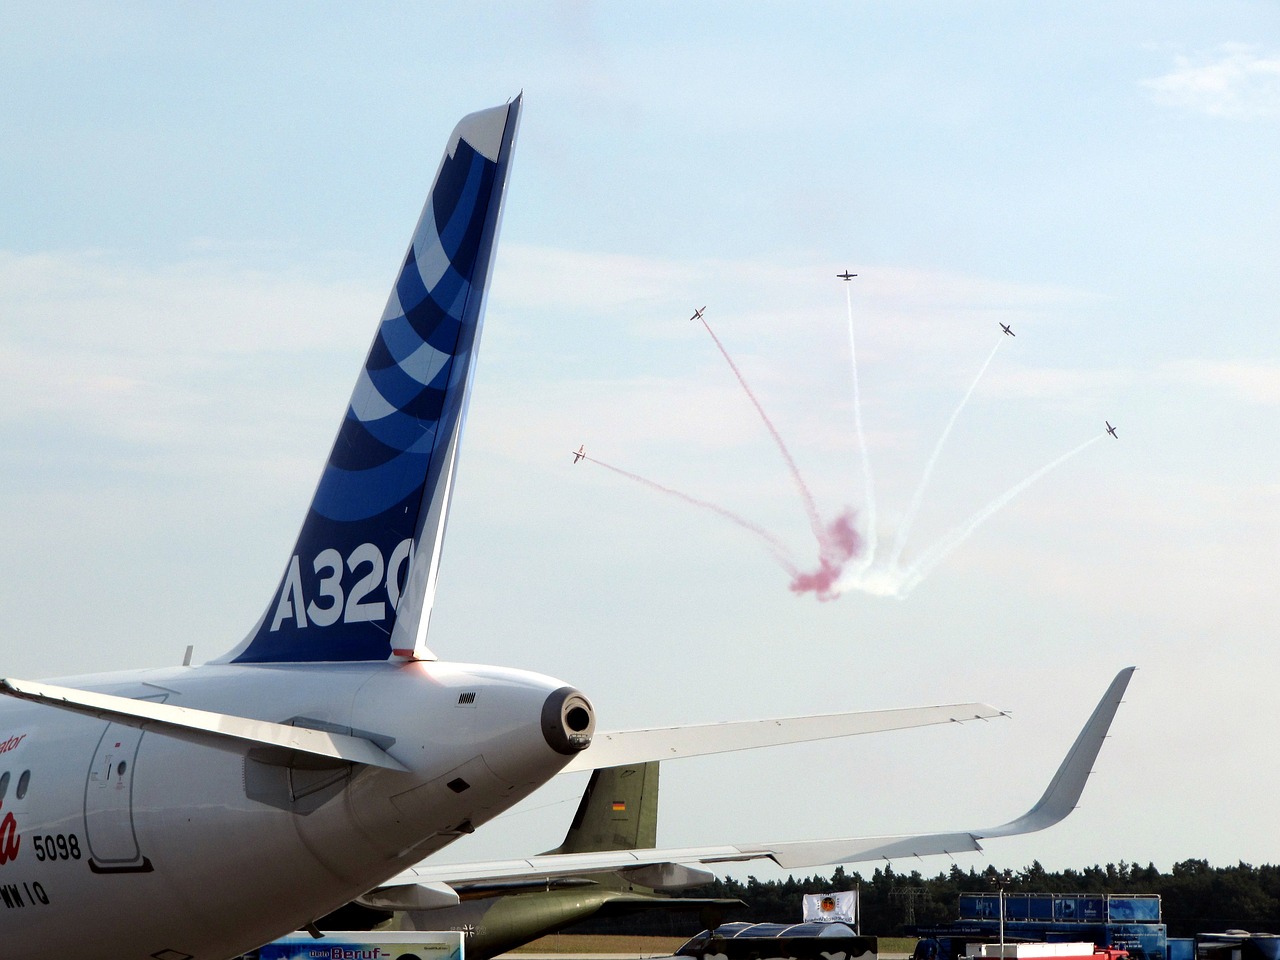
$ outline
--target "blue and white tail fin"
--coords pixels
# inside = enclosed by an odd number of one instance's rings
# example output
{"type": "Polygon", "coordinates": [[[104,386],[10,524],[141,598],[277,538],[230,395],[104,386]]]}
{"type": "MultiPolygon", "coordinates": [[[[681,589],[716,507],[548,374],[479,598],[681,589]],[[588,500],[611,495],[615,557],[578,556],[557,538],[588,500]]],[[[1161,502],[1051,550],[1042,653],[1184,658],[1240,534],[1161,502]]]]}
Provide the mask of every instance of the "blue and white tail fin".
{"type": "Polygon", "coordinates": [[[307,662],[434,658],[424,645],[478,344],[521,99],[507,105],[471,114],[455,128],[284,574],[259,624],[223,662],[307,662]]]}

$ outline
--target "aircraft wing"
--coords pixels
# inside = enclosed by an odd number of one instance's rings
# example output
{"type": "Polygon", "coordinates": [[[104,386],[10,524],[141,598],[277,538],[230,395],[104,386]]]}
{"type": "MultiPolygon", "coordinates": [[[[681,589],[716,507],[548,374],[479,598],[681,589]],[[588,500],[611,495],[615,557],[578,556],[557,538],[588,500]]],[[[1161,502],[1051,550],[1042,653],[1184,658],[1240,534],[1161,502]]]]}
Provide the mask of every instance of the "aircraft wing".
{"type": "Polygon", "coordinates": [[[936,706],[882,710],[609,732],[596,732],[589,747],[575,756],[563,769],[563,773],[763,747],[1003,716],[1002,711],[980,702],[936,706]]]}
{"type": "Polygon", "coordinates": [[[786,869],[939,853],[956,853],[981,849],[974,834],[958,833],[897,837],[874,837],[771,843],[729,844],[710,846],[534,856],[523,859],[486,861],[463,864],[419,864],[393,877],[357,901],[364,905],[384,909],[404,901],[404,888],[419,887],[435,892],[445,888],[464,888],[470,884],[519,879],[550,879],[656,868],[674,871],[689,870],[689,864],[710,865],[768,859],[786,869]]]}
{"type": "Polygon", "coordinates": [[[0,694],[6,695],[108,721],[162,733],[169,736],[218,748],[240,750],[246,745],[261,752],[264,757],[293,757],[301,753],[335,763],[358,763],[402,771],[407,769],[370,740],[358,737],[230,715],[16,679],[0,679],[0,694]]]}
{"type": "Polygon", "coordinates": [[[1075,808],[1135,668],[1128,667],[1115,677],[1073,744],[1041,798],[1026,814],[999,826],[943,833],[737,844],[714,846],[544,855],[515,860],[437,865],[425,862],[399,874],[367,896],[375,903],[382,892],[392,895],[393,888],[420,885],[434,887],[525,878],[550,878],[622,871],[660,865],[713,864],[768,859],[787,869],[982,850],[980,840],[1036,832],[1060,822],[1075,808]]]}

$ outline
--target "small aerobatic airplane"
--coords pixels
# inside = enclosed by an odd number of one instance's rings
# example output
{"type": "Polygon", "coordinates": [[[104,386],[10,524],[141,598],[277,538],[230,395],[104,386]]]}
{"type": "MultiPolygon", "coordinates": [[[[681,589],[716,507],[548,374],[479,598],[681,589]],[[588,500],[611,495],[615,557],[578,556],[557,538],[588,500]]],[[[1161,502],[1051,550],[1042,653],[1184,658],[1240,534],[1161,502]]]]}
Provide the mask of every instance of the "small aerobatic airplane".
{"type": "Polygon", "coordinates": [[[704,304],[704,307],[696,309],[693,315],[689,318],[690,321],[702,319],[706,307],[704,304]]]}
{"type": "Polygon", "coordinates": [[[858,275],[856,274],[852,274],[846,270],[844,273],[838,274],[836,276],[841,279],[845,281],[849,281],[858,275]]]}
{"type": "Polygon", "coordinates": [[[1110,425],[1109,421],[1104,421],[1106,425],[1107,432],[1114,438],[1118,439],[1118,435],[1116,431],[1116,428],[1110,425]]]}
{"type": "MultiPolygon", "coordinates": [[[[594,704],[570,684],[529,670],[437,660],[426,639],[521,103],[519,99],[467,116],[454,129],[298,536],[258,624],[227,654],[203,665],[67,677],[53,683],[0,679],[0,935],[5,960],[146,960],[225,960],[310,924],[485,823],[563,772],[1001,715],[988,705],[976,704],[598,733],[594,704]]],[[[416,902],[458,903],[454,890],[418,885],[416,902]]],[[[181,623],[168,623],[175,641],[184,645],[181,623]]]]}
{"type": "Polygon", "coordinates": [[[1003,323],[999,323],[1004,333],[1009,336],[1016,336],[1011,329],[1010,325],[1007,325],[1003,323]]]}
{"type": "Polygon", "coordinates": [[[585,458],[585,446],[583,443],[578,450],[573,452],[574,464],[578,463],[580,460],[585,458]]]}

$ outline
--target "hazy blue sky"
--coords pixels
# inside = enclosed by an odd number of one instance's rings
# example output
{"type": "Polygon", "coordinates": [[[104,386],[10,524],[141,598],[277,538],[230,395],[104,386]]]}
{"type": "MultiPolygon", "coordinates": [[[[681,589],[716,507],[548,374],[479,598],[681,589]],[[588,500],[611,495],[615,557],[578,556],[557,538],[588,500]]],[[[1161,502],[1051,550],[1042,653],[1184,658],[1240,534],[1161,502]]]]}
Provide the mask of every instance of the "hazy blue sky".
{"type": "MultiPolygon", "coordinates": [[[[258,617],[281,570],[446,139],[457,118],[525,91],[525,107],[430,641],[442,657],[536,668],[581,686],[609,728],[980,699],[1013,711],[1009,721],[673,764],[665,772],[660,841],[681,844],[964,828],[1000,822],[1030,806],[1115,671],[1140,666],[1080,810],[1060,828],[961,858],[960,864],[1079,866],[1103,860],[1280,862],[1276,819],[1280,607],[1280,9],[1270,2],[705,4],[85,3],[0,4],[0,660],[4,674],[32,677],[177,663],[189,642],[203,659],[230,649],[258,617]],[[909,526],[900,566],[929,562],[930,548],[1023,478],[1116,423],[1121,439],[1095,441],[993,516],[902,598],[851,591],[831,603],[791,593],[787,575],[750,532],[568,455],[575,448],[737,513],[785,540],[798,565],[814,563],[814,542],[786,465],[704,329],[686,320],[701,305],[789,446],[824,519],[850,507],[864,538],[872,531],[863,462],[873,475],[880,561],[909,526]],[[912,518],[913,491],[941,433],[987,359],[991,362],[953,428],[912,518]],[[857,334],[865,462],[854,429],[847,317],[857,334]]],[[[557,844],[583,781],[564,779],[449,853],[455,856],[525,855],[557,844]]]]}

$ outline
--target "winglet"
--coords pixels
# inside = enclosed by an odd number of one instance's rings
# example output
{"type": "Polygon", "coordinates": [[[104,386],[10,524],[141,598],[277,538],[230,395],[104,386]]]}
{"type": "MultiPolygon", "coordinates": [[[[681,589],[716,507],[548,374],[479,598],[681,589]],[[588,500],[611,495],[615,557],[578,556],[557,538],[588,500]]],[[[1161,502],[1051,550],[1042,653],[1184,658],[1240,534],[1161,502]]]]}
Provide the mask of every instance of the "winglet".
{"type": "Polygon", "coordinates": [[[1018,835],[1042,830],[1059,822],[1075,809],[1135,668],[1127,667],[1117,674],[1083,728],[1042,796],[1032,808],[1020,817],[997,827],[974,832],[974,837],[985,838],[1018,835]]]}
{"type": "Polygon", "coordinates": [[[1023,815],[997,827],[933,834],[852,838],[814,841],[797,841],[740,848],[766,854],[780,866],[790,869],[826,864],[979,851],[983,839],[1027,834],[1045,829],[1059,822],[1075,809],[1135,668],[1127,667],[1115,677],[1068,752],[1041,798],[1023,815]]]}

